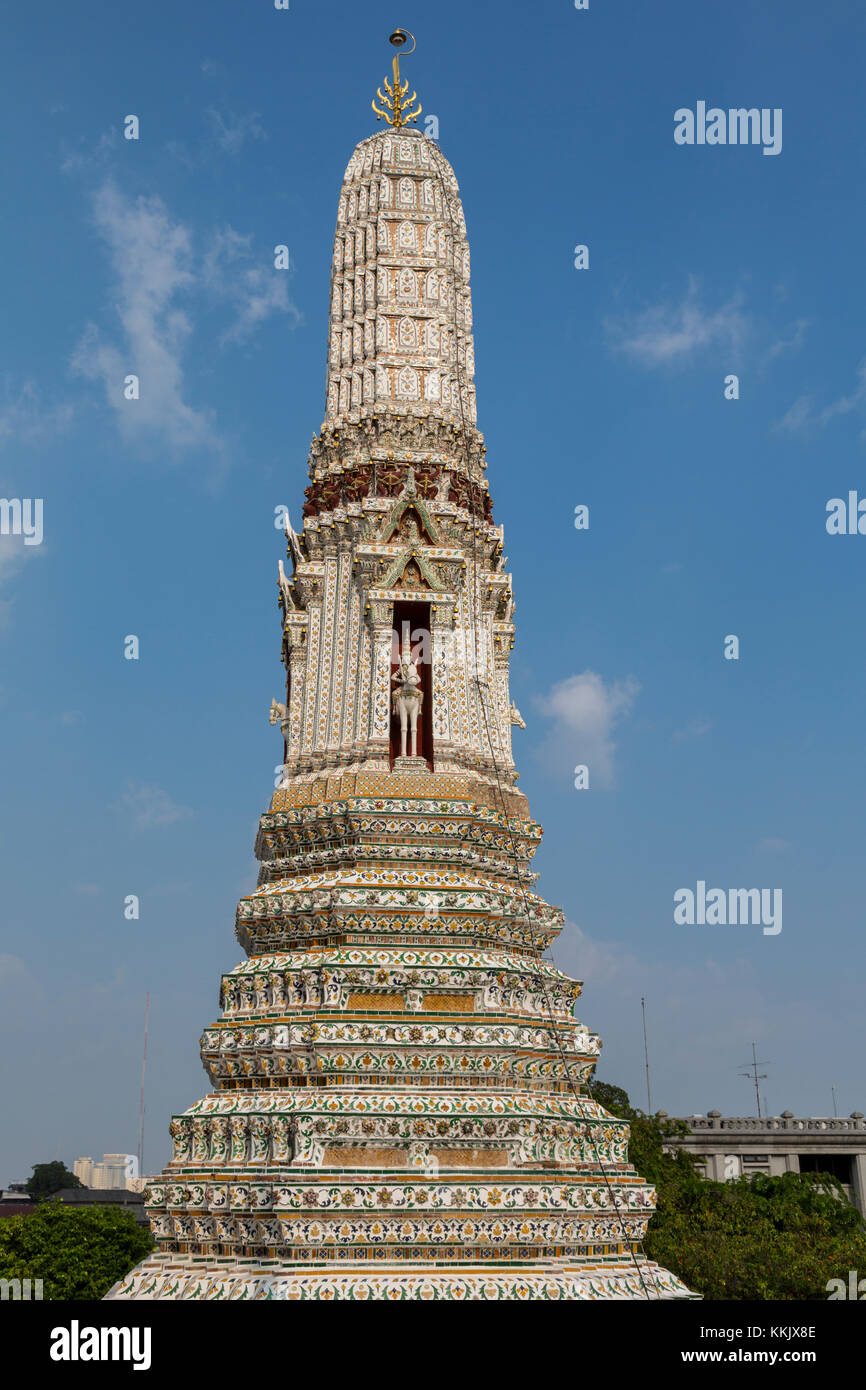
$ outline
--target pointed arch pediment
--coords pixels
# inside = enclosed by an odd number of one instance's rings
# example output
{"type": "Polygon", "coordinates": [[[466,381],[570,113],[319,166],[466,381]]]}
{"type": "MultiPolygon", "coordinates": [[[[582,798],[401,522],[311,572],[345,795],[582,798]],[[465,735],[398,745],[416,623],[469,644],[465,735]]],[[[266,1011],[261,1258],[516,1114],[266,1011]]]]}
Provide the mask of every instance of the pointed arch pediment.
{"type": "Polygon", "coordinates": [[[429,544],[437,545],[441,542],[438,528],[423,499],[417,493],[409,494],[404,493],[398,500],[386,520],[379,537],[380,542],[386,543],[393,538],[398,531],[405,515],[409,513],[413,515],[421,535],[426,537],[429,544]]]}
{"type": "Polygon", "coordinates": [[[376,586],[386,589],[401,587],[419,587],[419,575],[421,587],[428,587],[433,590],[441,590],[444,586],[421,550],[413,543],[400,553],[391,564],[376,586]]]}

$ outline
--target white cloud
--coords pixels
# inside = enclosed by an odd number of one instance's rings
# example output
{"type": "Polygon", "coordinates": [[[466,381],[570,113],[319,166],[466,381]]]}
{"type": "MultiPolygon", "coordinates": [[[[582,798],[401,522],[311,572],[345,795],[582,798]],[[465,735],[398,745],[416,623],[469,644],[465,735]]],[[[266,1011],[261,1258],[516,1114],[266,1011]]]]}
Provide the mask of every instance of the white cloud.
{"type": "Polygon", "coordinates": [[[194,312],[196,297],[231,304],[236,318],[220,339],[220,343],[245,340],[273,313],[285,313],[300,319],[288,296],[286,276],[275,270],[270,259],[255,264],[250,238],[227,228],[206,239],[206,250],[198,254],[191,229],[172,217],[160,197],[128,198],[110,181],[97,192],[94,202],[95,223],[107,246],[114,275],[113,303],[123,335],[118,342],[106,337],[94,323],[89,324],[72,357],[73,369],[103,384],[107,401],[128,440],[148,436],[164,441],[175,454],[191,449],[206,449],[222,463],[225,453],[212,410],[196,408],[189,402],[183,362],[195,328],[194,312]],[[126,400],[123,380],[130,374],[139,377],[139,400],[126,400]]]}
{"type": "Polygon", "coordinates": [[[866,359],[859,364],[857,370],[858,384],[850,395],[841,397],[840,399],[826,407],[820,414],[819,419],[822,425],[839,415],[863,409],[866,404],[866,359]]]}
{"type": "Polygon", "coordinates": [[[598,673],[587,670],[555,684],[546,696],[535,698],[540,712],[555,722],[555,732],[543,749],[559,771],[571,769],[572,762],[586,764],[589,770],[590,785],[609,786],[613,783],[615,745],[611,736],[616,725],[630,714],[640,687],[639,682],[632,676],[606,684],[598,673]]]}
{"type": "Polygon", "coordinates": [[[26,545],[24,536],[0,534],[0,627],[5,627],[9,620],[14,600],[9,596],[8,588],[18,576],[23,566],[32,558],[43,553],[45,548],[41,545],[26,545]]]}
{"type": "Polygon", "coordinates": [[[129,782],[121,802],[131,814],[134,828],[138,830],[145,830],[190,819],[194,813],[190,808],[176,804],[164,789],[154,786],[149,786],[129,782]]]}
{"type": "Polygon", "coordinates": [[[14,391],[7,382],[0,406],[0,449],[9,442],[30,445],[39,444],[62,434],[70,425],[75,410],[69,403],[49,404],[42,399],[38,388],[33,380],[26,380],[14,391]]]}
{"type": "Polygon", "coordinates": [[[248,138],[264,140],[268,135],[260,122],[259,113],[253,112],[240,116],[229,112],[224,115],[214,108],[208,108],[206,114],[211,123],[217,143],[224,152],[233,155],[239,153],[248,138]]]}
{"type": "Polygon", "coordinates": [[[236,313],[235,322],[220,335],[220,343],[245,341],[263,321],[275,312],[288,313],[296,326],[302,318],[289,298],[287,273],[274,271],[272,261],[249,264],[253,257],[251,235],[243,235],[227,226],[210,237],[202,268],[202,283],[218,297],[232,303],[236,313]]]}
{"type": "Polygon", "coordinates": [[[0,534],[0,585],[10,580],[18,571],[28,555],[37,548],[25,546],[23,536],[9,535],[0,534]]]}
{"type": "Polygon", "coordinates": [[[120,143],[120,135],[115,127],[101,134],[95,144],[88,147],[86,143],[86,137],[79,137],[79,149],[67,152],[61,164],[61,169],[63,173],[76,175],[90,173],[106,164],[116,151],[120,143]]]}
{"type": "Polygon", "coordinates": [[[782,433],[796,433],[807,428],[814,423],[815,418],[812,409],[811,396],[801,396],[791,405],[785,415],[773,423],[772,428],[773,432],[782,433]]]}
{"type": "Polygon", "coordinates": [[[90,323],[72,358],[73,368],[91,379],[102,379],[108,404],[115,410],[121,429],[130,437],[145,429],[160,434],[176,449],[218,445],[210,411],[197,411],[184,400],[183,349],[193,329],[189,316],[178,304],[178,297],[190,290],[194,280],[189,229],[173,220],[159,197],[126,198],[110,181],[97,192],[94,207],[96,224],[107,245],[115,278],[115,307],[124,335],[123,349],[103,339],[96,325],[90,323]],[[140,379],[140,400],[125,400],[123,386],[126,375],[135,373],[140,379]]]}
{"type": "Polygon", "coordinates": [[[715,311],[707,311],[700,302],[697,281],[690,277],[688,291],[678,303],[671,301],[648,307],[632,315],[615,320],[607,320],[605,326],[613,347],[625,353],[642,366],[650,368],[685,362],[710,345],[737,354],[749,330],[749,319],[742,310],[743,296],[738,293],[715,311]]]}
{"type": "Polygon", "coordinates": [[[786,854],[791,848],[791,844],[788,840],[778,837],[765,837],[759,841],[757,848],[761,853],[778,854],[786,854]]]}
{"type": "Polygon", "coordinates": [[[689,721],[685,726],[673,731],[672,742],[678,742],[694,740],[703,737],[712,727],[712,720],[706,717],[697,717],[689,721]]]}
{"type": "MultiPolygon", "coordinates": [[[[824,427],[837,416],[858,413],[866,418],[866,358],[857,367],[857,383],[851,393],[841,397],[820,410],[814,410],[811,396],[801,396],[793,403],[784,416],[773,424],[772,431],[782,433],[795,433],[818,427],[824,427]]],[[[859,436],[866,440],[866,427],[859,436]]]]}
{"type": "Polygon", "coordinates": [[[805,339],[805,333],[810,321],[804,319],[796,320],[792,336],[787,339],[782,338],[773,343],[767,352],[766,361],[771,361],[784,352],[789,351],[798,351],[805,339]]]}

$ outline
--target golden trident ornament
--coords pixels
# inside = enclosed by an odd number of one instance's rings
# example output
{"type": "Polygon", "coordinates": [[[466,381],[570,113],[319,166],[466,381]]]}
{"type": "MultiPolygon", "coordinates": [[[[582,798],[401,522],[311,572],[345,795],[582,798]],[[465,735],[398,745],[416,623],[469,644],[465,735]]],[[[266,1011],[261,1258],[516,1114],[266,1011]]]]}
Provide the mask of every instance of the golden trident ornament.
{"type": "MultiPolygon", "coordinates": [[[[384,110],[373,100],[371,105],[379,120],[384,117],[389,124],[395,127],[403,126],[409,121],[416,122],[422,110],[421,105],[413,106],[417,101],[417,94],[414,90],[407,100],[408,80],[401,82],[399,67],[399,54],[395,53],[392,64],[393,72],[393,84],[385,77],[384,82],[386,95],[377,87],[377,94],[384,110]]],[[[397,29],[389,37],[389,41],[397,50],[406,43],[407,38],[411,38],[413,47],[407,51],[407,55],[415,50],[415,37],[408,31],[397,29]]]]}

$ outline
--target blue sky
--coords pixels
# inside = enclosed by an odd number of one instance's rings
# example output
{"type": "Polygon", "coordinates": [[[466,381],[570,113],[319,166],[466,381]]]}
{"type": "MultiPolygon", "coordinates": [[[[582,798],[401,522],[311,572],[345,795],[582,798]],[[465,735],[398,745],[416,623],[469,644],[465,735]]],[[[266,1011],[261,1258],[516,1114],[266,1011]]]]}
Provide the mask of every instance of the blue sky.
{"type": "Polygon", "coordinates": [[[329,261],[340,179],[355,143],[377,128],[368,103],[391,62],[386,36],[398,22],[415,32],[419,48],[405,66],[461,183],[472,251],[479,418],[518,602],[512,691],[529,727],[515,738],[522,785],[545,832],[539,888],[569,919],[554,958],[586,983],[577,1014],[606,1041],[598,1074],[644,1098],[640,995],[647,997],[654,1104],[674,1113],[752,1113],[753,1093],[739,1074],[757,1040],[768,1109],[817,1115],[866,1109],[863,1067],[864,536],[828,537],[826,501],[866,487],[862,94],[866,16],[856,2],[612,3],[459,4],[293,3],[286,13],[263,1],[73,7],[53,1],[17,9],[4,42],[0,466],[0,496],[44,499],[43,544],[0,536],[1,863],[0,1022],[5,1060],[0,1182],[27,1176],[33,1162],[135,1149],[144,993],[152,994],[145,1161],[151,1172],[168,1158],[167,1121],[208,1089],[197,1054],[200,1029],[216,1016],[219,976],[240,958],[232,927],[237,898],[254,885],[253,838],[281,750],[266,710],[281,688],[274,506],[300,512],[309,439],[322,420],[329,261]],[[697,104],[783,109],[783,150],[674,145],[674,111],[697,104]],[[782,888],[784,928],[675,926],[672,894],[702,879],[710,886],[782,888]],[[151,388],[133,415],[118,394],[117,380],[143,362],[151,388]],[[289,244],[292,272],[272,270],[274,244],[289,244]],[[570,768],[590,765],[590,790],[574,791],[570,768]],[[740,636],[740,661],[722,658],[727,633],[740,636]],[[139,636],[141,660],[123,660],[123,638],[139,636]],[[128,113],[142,122],[138,142],[121,138],[128,113]],[[124,897],[140,895],[140,920],[124,920],[124,897]],[[740,376],[740,400],[723,399],[726,374],[740,376]],[[572,526],[576,504],[590,506],[589,531],[572,526]],[[577,243],[590,246],[590,269],[572,267],[577,243]]]}

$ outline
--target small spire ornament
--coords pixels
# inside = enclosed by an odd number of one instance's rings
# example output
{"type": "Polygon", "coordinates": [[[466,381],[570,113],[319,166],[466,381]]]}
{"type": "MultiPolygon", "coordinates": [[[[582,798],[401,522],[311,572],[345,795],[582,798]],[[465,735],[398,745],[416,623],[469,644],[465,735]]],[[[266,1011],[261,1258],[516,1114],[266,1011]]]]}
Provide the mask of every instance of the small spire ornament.
{"type": "MultiPolygon", "coordinates": [[[[411,121],[416,122],[423,109],[419,102],[417,106],[417,93],[413,90],[411,97],[407,97],[409,85],[407,80],[401,81],[399,67],[399,53],[395,53],[392,64],[393,74],[393,85],[386,77],[384,81],[385,93],[377,87],[377,95],[382,106],[377,105],[375,99],[371,102],[372,110],[377,114],[377,121],[384,117],[389,124],[398,128],[411,121]]],[[[413,52],[415,48],[415,37],[408,31],[397,29],[389,37],[389,42],[397,49],[403,46],[409,37],[412,41],[412,47],[407,53],[413,52]]]]}

